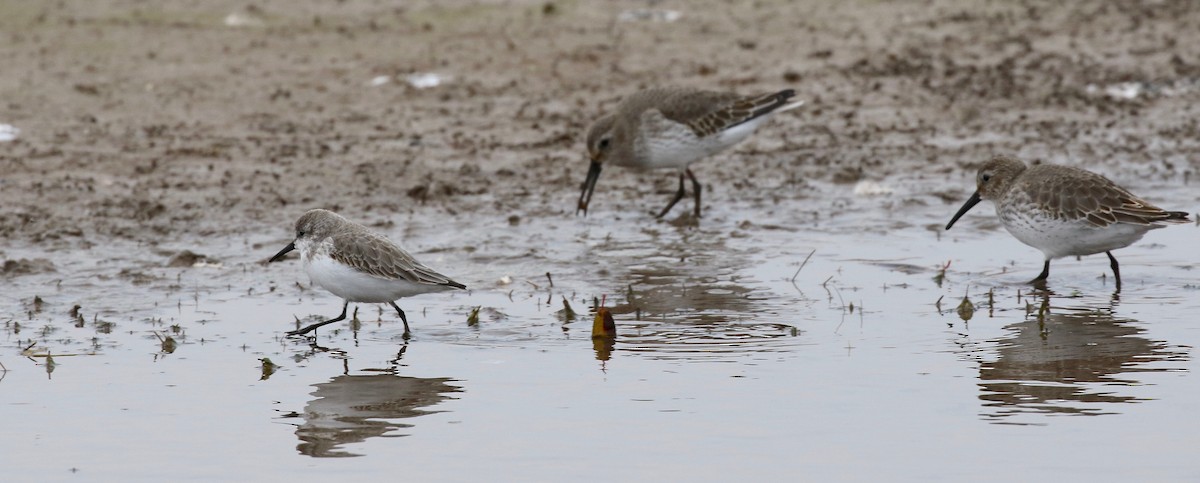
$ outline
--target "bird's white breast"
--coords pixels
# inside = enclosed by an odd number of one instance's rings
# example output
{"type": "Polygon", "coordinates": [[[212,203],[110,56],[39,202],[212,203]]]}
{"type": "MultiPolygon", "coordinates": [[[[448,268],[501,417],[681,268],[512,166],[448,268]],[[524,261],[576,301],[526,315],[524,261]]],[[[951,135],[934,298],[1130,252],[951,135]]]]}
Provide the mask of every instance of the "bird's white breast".
{"type": "Polygon", "coordinates": [[[383,303],[414,295],[449,289],[441,285],[415,283],[402,279],[386,279],[363,272],[335,260],[324,250],[317,250],[309,256],[303,253],[304,268],[313,283],[344,299],[354,302],[373,303],[383,303]]]}
{"type": "Polygon", "coordinates": [[[751,135],[770,115],[765,115],[708,136],[700,137],[686,125],[663,119],[646,119],[634,150],[635,158],[629,167],[649,169],[668,168],[683,169],[693,162],[725,150],[743,141],[751,135]]]}
{"type": "Polygon", "coordinates": [[[1126,247],[1140,239],[1149,230],[1158,227],[1123,223],[1116,223],[1103,227],[1098,227],[1082,219],[1066,219],[1054,216],[1030,203],[1011,203],[997,204],[997,214],[1006,229],[1021,242],[1042,251],[1047,259],[1069,256],[1084,256],[1126,247]]]}

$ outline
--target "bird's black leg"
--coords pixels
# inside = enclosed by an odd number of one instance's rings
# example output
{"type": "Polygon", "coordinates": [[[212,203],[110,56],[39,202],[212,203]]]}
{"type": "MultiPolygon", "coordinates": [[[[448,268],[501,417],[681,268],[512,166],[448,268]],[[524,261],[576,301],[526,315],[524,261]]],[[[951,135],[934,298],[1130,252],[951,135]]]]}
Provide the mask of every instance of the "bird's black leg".
{"type": "Polygon", "coordinates": [[[696,178],[690,168],[685,168],[685,172],[692,182],[694,192],[695,204],[694,213],[698,219],[701,215],[701,193],[702,189],[701,185],[696,178]]]}
{"type": "Polygon", "coordinates": [[[312,324],[296,330],[290,331],[286,333],[289,336],[296,336],[305,334],[314,330],[319,327],[346,319],[348,305],[349,301],[344,301],[343,309],[340,315],[335,318],[321,322],[312,324]]]}
{"type": "Polygon", "coordinates": [[[1038,284],[1044,284],[1048,278],[1049,275],[1050,261],[1046,260],[1042,271],[1037,277],[1029,282],[1029,283],[1037,285],[1038,284]]]}
{"type": "Polygon", "coordinates": [[[679,201],[680,201],[685,194],[684,183],[684,172],[679,172],[679,186],[678,190],[671,201],[669,203],[657,216],[657,218],[661,218],[679,201]]]}
{"type": "Polygon", "coordinates": [[[1121,280],[1119,272],[1119,265],[1117,261],[1110,251],[1106,251],[1106,254],[1110,260],[1110,266],[1114,274],[1116,282],[1116,290],[1120,292],[1121,286],[1121,280]]]}
{"type": "Polygon", "coordinates": [[[397,311],[402,320],[404,327],[404,335],[407,336],[410,334],[410,331],[406,316],[403,310],[399,308],[397,304],[393,301],[389,303],[397,311]]]}

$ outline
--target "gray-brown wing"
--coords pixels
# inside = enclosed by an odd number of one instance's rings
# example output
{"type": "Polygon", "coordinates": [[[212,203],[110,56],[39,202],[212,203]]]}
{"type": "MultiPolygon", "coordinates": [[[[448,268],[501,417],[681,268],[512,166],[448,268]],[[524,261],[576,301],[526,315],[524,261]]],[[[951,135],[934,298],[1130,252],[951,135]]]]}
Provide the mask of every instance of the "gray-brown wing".
{"type": "Polygon", "coordinates": [[[776,93],[758,96],[741,98],[720,108],[714,110],[687,123],[697,136],[704,137],[726,130],[769,113],[785,105],[795,94],[793,90],[788,89],[776,93]]]}
{"type": "Polygon", "coordinates": [[[1186,213],[1166,211],[1138,197],[1101,175],[1073,168],[1050,165],[1037,167],[1044,175],[1036,185],[1027,184],[1024,188],[1029,196],[1039,205],[1049,210],[1058,212],[1066,219],[1085,219],[1094,226],[1103,227],[1116,223],[1150,225],[1162,222],[1186,222],[1186,213]]]}
{"type": "Polygon", "coordinates": [[[644,107],[658,109],[666,119],[683,124],[689,124],[711,114],[715,111],[719,111],[737,103],[743,98],[735,93],[676,88],[660,88],[644,90],[634,95],[630,102],[644,105],[644,107]]]}
{"type": "Polygon", "coordinates": [[[412,256],[382,236],[367,232],[352,232],[335,235],[332,240],[337,250],[330,254],[335,260],[375,276],[388,279],[403,279],[411,282],[434,285],[444,285],[461,288],[465,287],[415,260],[412,256]]]}

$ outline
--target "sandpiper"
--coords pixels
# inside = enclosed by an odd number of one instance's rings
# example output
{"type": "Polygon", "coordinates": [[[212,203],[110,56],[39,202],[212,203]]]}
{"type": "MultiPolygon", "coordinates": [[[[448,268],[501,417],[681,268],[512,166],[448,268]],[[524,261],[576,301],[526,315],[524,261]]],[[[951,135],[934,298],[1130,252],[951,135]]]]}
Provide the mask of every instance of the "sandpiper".
{"type": "Polygon", "coordinates": [[[655,88],[637,92],[623,99],[612,112],[596,120],[587,131],[586,142],[591,165],[577,206],[577,214],[582,211],[585,215],[603,165],[607,164],[640,169],[673,168],[679,170],[679,188],[672,200],[657,216],[662,217],[685,195],[684,175],[691,179],[695,200],[695,215],[699,218],[701,211],[701,186],[688,166],[693,162],[724,150],[744,140],[774,113],[782,112],[802,105],[803,101],[788,102],[796,94],[790,89],[764,95],[744,96],[732,93],[707,91],[683,88],[655,88]]]}
{"type": "Polygon", "coordinates": [[[412,256],[390,240],[333,212],[321,209],[307,211],[295,223],[295,239],[268,261],[273,262],[280,260],[290,251],[298,249],[306,272],[314,283],[344,299],[343,310],[338,317],[288,332],[289,336],[302,335],[324,325],[344,320],[349,302],[370,303],[389,303],[398,313],[404,324],[404,336],[408,336],[410,331],[404,311],[395,303],[397,299],[419,294],[466,287],[414,260],[412,256]]]}
{"type": "Polygon", "coordinates": [[[1161,209],[1141,199],[1101,175],[1077,168],[1045,164],[1028,167],[1023,161],[1007,156],[997,156],[985,163],[977,172],[977,189],[946,225],[947,231],[963,215],[982,200],[991,200],[1003,225],[1018,241],[1043,251],[1045,263],[1042,272],[1031,283],[1044,283],[1049,274],[1050,261],[1055,258],[1107,253],[1119,292],[1121,284],[1118,262],[1110,251],[1128,246],[1141,238],[1148,231],[1171,224],[1188,222],[1188,213],[1161,209]]]}

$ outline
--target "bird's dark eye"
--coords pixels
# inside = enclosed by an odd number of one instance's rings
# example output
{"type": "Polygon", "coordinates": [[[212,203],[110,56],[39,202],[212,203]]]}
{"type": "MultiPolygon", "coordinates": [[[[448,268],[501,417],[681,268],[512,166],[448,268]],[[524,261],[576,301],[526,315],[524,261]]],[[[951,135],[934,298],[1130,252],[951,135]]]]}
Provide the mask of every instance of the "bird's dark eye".
{"type": "Polygon", "coordinates": [[[610,140],[609,138],[605,138],[600,140],[598,144],[598,148],[601,150],[607,150],[610,144],[610,140]]]}
{"type": "Polygon", "coordinates": [[[297,231],[297,237],[302,237],[304,235],[304,231],[297,231]]]}
{"type": "Polygon", "coordinates": [[[988,182],[991,178],[991,174],[987,173],[985,173],[981,175],[981,181],[986,182],[988,182]]]}

